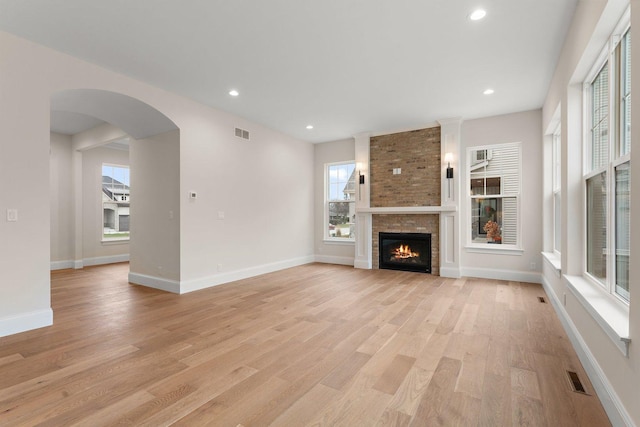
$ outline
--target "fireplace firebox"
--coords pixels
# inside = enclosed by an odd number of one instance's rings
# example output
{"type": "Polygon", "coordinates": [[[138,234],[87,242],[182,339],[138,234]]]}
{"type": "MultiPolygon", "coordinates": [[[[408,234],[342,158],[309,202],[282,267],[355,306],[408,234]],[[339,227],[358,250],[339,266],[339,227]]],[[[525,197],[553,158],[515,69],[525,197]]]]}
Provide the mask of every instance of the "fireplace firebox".
{"type": "Polygon", "coordinates": [[[431,273],[431,234],[425,233],[395,233],[381,232],[379,235],[379,269],[388,269],[418,272],[431,273]]]}

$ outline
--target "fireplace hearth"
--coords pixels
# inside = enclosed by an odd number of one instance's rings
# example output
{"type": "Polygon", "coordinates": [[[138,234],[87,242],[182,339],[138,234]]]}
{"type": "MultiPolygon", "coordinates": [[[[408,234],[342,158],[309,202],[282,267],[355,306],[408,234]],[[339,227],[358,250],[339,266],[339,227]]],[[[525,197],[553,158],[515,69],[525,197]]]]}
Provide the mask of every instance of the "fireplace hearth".
{"type": "Polygon", "coordinates": [[[431,234],[425,233],[397,233],[379,232],[379,269],[388,269],[418,272],[431,273],[431,234]]]}

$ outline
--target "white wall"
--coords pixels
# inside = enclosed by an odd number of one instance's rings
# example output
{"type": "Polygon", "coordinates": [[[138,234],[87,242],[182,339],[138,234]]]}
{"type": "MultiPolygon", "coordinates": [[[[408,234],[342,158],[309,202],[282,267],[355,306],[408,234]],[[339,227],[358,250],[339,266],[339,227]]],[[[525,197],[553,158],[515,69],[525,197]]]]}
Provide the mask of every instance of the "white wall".
{"type": "Polygon", "coordinates": [[[469,185],[463,181],[460,200],[461,242],[462,249],[461,260],[461,272],[463,276],[503,278],[510,280],[518,280],[536,282],[540,282],[542,240],[541,235],[542,222],[541,215],[542,192],[540,188],[542,180],[542,147],[541,110],[529,111],[466,121],[462,123],[460,162],[460,176],[464,178],[467,165],[466,149],[470,147],[515,142],[521,142],[522,158],[520,212],[523,253],[512,254],[472,252],[465,248],[467,241],[467,232],[470,226],[469,214],[470,204],[467,196],[469,185]],[[536,265],[531,269],[532,263],[536,265]]]}
{"type": "MultiPolygon", "coordinates": [[[[582,84],[629,2],[624,0],[599,0],[579,3],[564,46],[544,104],[542,129],[551,130],[555,112],[559,107],[561,111],[562,141],[562,207],[563,211],[562,230],[562,274],[581,275],[584,267],[584,238],[582,168],[583,121],[582,84]]],[[[632,341],[626,358],[585,307],[567,287],[567,281],[557,277],[553,268],[545,268],[543,277],[546,289],[575,346],[580,357],[614,425],[640,425],[640,401],[637,386],[640,382],[640,352],[637,345],[640,340],[640,299],[637,291],[640,274],[640,264],[633,261],[634,254],[640,253],[640,229],[632,226],[630,272],[631,302],[629,306],[629,336],[632,341]]],[[[640,27],[640,0],[631,0],[632,46],[640,46],[640,31],[632,30],[640,27]]],[[[632,218],[640,202],[640,174],[631,173],[632,218]]],[[[640,58],[636,54],[632,58],[632,88],[640,87],[640,58]]],[[[632,97],[632,129],[640,129],[640,104],[637,97],[632,97]]],[[[640,141],[636,135],[632,139],[632,154],[640,152],[640,141]]]]}
{"type": "Polygon", "coordinates": [[[110,259],[119,259],[118,256],[129,254],[129,242],[125,241],[113,242],[102,242],[103,228],[102,189],[102,163],[125,166],[129,166],[129,152],[121,150],[99,147],[82,151],[82,243],[83,265],[101,263],[110,259]]]}
{"type": "Polygon", "coordinates": [[[57,269],[78,267],[127,260],[129,255],[129,245],[128,241],[102,242],[102,232],[103,228],[101,190],[101,169],[103,163],[129,166],[129,152],[100,147],[113,139],[126,137],[122,130],[108,124],[104,124],[72,136],[51,133],[50,177],[51,223],[51,269],[57,269]],[[77,166],[79,172],[78,179],[74,178],[74,171],[77,166]],[[80,214],[75,214],[76,204],[80,214]]]}
{"type": "Polygon", "coordinates": [[[314,252],[313,219],[313,146],[259,125],[27,41],[6,33],[0,33],[0,91],[3,97],[0,107],[0,179],[7,184],[0,199],[0,213],[10,208],[19,210],[18,222],[0,221],[0,234],[4,242],[0,247],[0,268],[4,271],[0,289],[0,336],[51,324],[49,265],[50,259],[50,191],[49,156],[50,147],[49,122],[51,96],[59,91],[78,88],[100,89],[124,94],[151,105],[175,123],[180,131],[180,291],[186,291],[312,261],[314,252]],[[234,137],[234,126],[251,131],[250,142],[234,137]],[[199,197],[194,201],[187,198],[190,190],[198,191],[199,197]],[[224,219],[217,219],[220,212],[224,212],[224,219]]]}
{"type": "Polygon", "coordinates": [[[179,198],[180,170],[180,138],[179,131],[171,131],[151,138],[131,141],[130,146],[131,172],[131,245],[130,274],[157,277],[177,283],[180,281],[180,202],[179,198]]]}
{"type": "Polygon", "coordinates": [[[50,244],[52,269],[57,267],[68,268],[73,265],[74,249],[74,231],[72,169],[72,143],[71,136],[54,133],[51,133],[50,174],[50,203],[51,225],[51,240],[50,244]]]}
{"type": "Polygon", "coordinates": [[[355,256],[355,252],[354,243],[340,242],[330,242],[324,240],[325,225],[324,220],[325,215],[324,210],[324,189],[325,177],[324,172],[325,164],[330,163],[349,161],[355,161],[355,143],[354,139],[315,144],[314,148],[314,173],[315,183],[314,187],[315,209],[315,221],[314,230],[316,257],[316,261],[331,263],[349,265],[353,265],[355,256]]]}

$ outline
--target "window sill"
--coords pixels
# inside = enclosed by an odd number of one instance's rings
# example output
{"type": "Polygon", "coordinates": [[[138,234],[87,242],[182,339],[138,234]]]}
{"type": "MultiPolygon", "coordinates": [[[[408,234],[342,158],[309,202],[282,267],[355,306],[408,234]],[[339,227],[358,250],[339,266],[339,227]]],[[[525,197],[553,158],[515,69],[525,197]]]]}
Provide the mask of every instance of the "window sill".
{"type": "Polygon", "coordinates": [[[326,239],[326,238],[322,240],[324,244],[335,245],[351,245],[355,244],[355,239],[341,239],[343,240],[326,239]]]}
{"type": "Polygon", "coordinates": [[[486,244],[478,244],[474,245],[473,244],[465,246],[465,250],[468,252],[473,253],[496,254],[505,255],[521,256],[524,252],[524,250],[513,246],[508,245],[486,244]]]}
{"type": "Polygon", "coordinates": [[[556,253],[546,252],[541,252],[543,258],[554,270],[556,277],[560,278],[561,276],[561,259],[556,253]]]}
{"type": "Polygon", "coordinates": [[[128,244],[130,240],[130,238],[123,238],[121,239],[113,239],[101,240],[101,244],[104,245],[115,245],[128,244]]]}
{"type": "Polygon", "coordinates": [[[598,286],[593,284],[582,276],[573,276],[565,275],[564,277],[568,284],[568,288],[586,310],[594,319],[624,355],[628,358],[628,353],[630,341],[629,334],[629,307],[606,292],[598,286]]]}

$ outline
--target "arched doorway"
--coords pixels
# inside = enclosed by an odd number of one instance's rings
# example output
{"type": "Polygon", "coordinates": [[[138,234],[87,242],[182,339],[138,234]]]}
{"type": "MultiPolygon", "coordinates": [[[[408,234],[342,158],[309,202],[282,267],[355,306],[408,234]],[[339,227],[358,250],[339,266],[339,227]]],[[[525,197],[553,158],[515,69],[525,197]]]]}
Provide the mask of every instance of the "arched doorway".
{"type": "MultiPolygon", "coordinates": [[[[179,129],[168,117],[146,103],[126,95],[108,91],[91,89],[73,89],[59,92],[51,96],[51,132],[69,148],[59,156],[54,156],[52,144],[52,170],[65,175],[54,191],[63,200],[52,202],[52,259],[57,256],[53,244],[61,241],[60,235],[53,239],[57,224],[67,224],[71,236],[64,236],[71,259],[52,262],[52,268],[71,266],[75,268],[130,259],[130,276],[178,282],[180,277],[179,266],[179,215],[180,209],[179,186],[179,129]],[[99,167],[106,164],[116,167],[130,167],[132,184],[128,198],[104,202],[104,185],[105,175],[99,167]],[[124,225],[115,219],[126,221],[124,228],[132,230],[127,245],[129,253],[124,257],[122,246],[118,251],[117,245],[126,239],[106,239],[104,234],[105,220],[120,232],[124,225]],[[68,170],[64,172],[64,164],[68,165],[68,170]]],[[[121,186],[129,189],[129,184],[118,181],[121,186]]]]}

